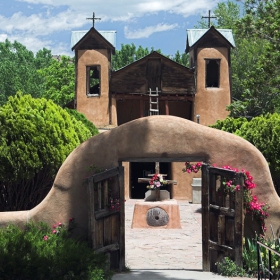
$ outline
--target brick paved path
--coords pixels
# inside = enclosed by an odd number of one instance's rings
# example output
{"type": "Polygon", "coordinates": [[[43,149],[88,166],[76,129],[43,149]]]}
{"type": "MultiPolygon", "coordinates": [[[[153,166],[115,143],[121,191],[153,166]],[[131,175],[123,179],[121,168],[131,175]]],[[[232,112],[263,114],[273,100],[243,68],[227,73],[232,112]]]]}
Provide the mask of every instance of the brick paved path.
{"type": "MultiPolygon", "coordinates": [[[[200,204],[191,204],[184,200],[178,200],[182,229],[131,229],[134,205],[137,200],[129,200],[125,202],[125,218],[126,226],[125,230],[126,262],[127,267],[134,270],[141,269],[154,270],[161,269],[168,270],[166,269],[174,270],[174,274],[178,270],[202,270],[202,238],[201,219],[202,217],[200,204]]],[[[247,278],[235,277],[229,278],[225,277],[225,279],[234,280],[253,280],[258,278],[247,278]]]]}
{"type": "Polygon", "coordinates": [[[182,229],[131,229],[131,225],[135,200],[129,200],[125,203],[126,225],[126,233],[125,237],[126,243],[126,266],[132,269],[185,269],[202,270],[202,264],[201,211],[201,204],[191,204],[186,201],[178,201],[180,212],[182,229]]]}

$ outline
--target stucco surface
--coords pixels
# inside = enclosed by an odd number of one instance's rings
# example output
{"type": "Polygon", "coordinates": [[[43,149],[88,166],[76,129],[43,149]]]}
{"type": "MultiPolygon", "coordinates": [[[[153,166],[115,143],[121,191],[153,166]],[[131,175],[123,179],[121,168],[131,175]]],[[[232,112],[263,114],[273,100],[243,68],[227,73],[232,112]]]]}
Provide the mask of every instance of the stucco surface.
{"type": "Polygon", "coordinates": [[[244,168],[250,171],[257,186],[254,192],[261,202],[267,202],[270,206],[270,215],[265,224],[272,224],[274,231],[279,231],[280,201],[275,191],[267,163],[262,154],[252,145],[242,138],[180,118],[171,116],[152,116],[135,120],[93,137],[83,143],[70,154],[61,167],[55,179],[53,187],[45,199],[36,207],[29,211],[0,213],[0,226],[12,223],[24,224],[27,220],[45,221],[51,224],[55,222],[67,223],[70,217],[74,217],[78,226],[79,234],[87,234],[88,217],[87,194],[87,189],[84,182],[88,175],[88,167],[93,164],[102,168],[109,168],[117,166],[119,159],[126,158],[156,157],[169,158],[174,157],[199,156],[203,157],[210,163],[218,166],[229,165],[240,169],[244,168]]]}
{"type": "Polygon", "coordinates": [[[78,50],[77,78],[76,76],[77,84],[77,93],[76,97],[77,105],[77,111],[81,112],[92,122],[97,126],[107,125],[110,123],[109,116],[109,73],[110,63],[108,59],[108,53],[106,49],[102,50],[78,50]],[[101,87],[99,96],[87,96],[86,91],[87,80],[86,73],[86,66],[97,65],[101,66],[100,73],[100,87],[101,87]]]}
{"type": "Polygon", "coordinates": [[[194,113],[194,121],[196,115],[200,115],[200,123],[206,125],[210,125],[215,123],[219,119],[225,119],[229,113],[225,108],[231,103],[230,86],[230,80],[228,58],[228,50],[225,48],[199,48],[197,55],[197,90],[195,98],[194,113]],[[205,87],[206,73],[206,66],[205,59],[220,59],[220,76],[219,87],[205,87]]]}

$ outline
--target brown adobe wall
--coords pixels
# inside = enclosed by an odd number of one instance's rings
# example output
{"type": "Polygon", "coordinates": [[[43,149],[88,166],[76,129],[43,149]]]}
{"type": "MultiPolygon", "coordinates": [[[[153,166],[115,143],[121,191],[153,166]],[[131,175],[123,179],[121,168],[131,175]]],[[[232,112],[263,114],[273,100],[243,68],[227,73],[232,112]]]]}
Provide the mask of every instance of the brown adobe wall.
{"type": "Polygon", "coordinates": [[[196,174],[192,173],[192,174],[183,173],[182,170],[185,166],[184,162],[173,162],[172,165],[172,180],[176,180],[177,181],[177,185],[172,185],[172,198],[178,200],[186,200],[190,202],[192,202],[192,182],[193,178],[201,178],[201,172],[200,172],[196,174]]]}
{"type": "Polygon", "coordinates": [[[229,113],[226,109],[226,106],[230,104],[231,100],[230,93],[230,82],[229,78],[228,55],[228,50],[225,48],[199,48],[197,51],[197,80],[196,85],[197,89],[195,97],[194,112],[194,121],[196,115],[200,115],[200,123],[205,125],[209,125],[213,124],[218,120],[222,120],[226,118],[229,113]],[[212,88],[208,87],[207,89],[205,86],[205,77],[206,73],[205,64],[205,59],[220,59],[220,83],[219,88],[214,87],[212,88]]]}
{"type": "Polygon", "coordinates": [[[93,164],[102,168],[110,168],[118,165],[118,160],[122,158],[133,158],[148,157],[155,158],[160,157],[164,158],[168,157],[179,158],[190,156],[206,157],[208,163],[214,163],[218,166],[229,165],[236,168],[249,170],[253,177],[257,187],[254,191],[260,202],[267,202],[270,206],[270,215],[266,222],[267,225],[272,225],[275,232],[279,232],[280,200],[275,191],[267,163],[260,151],[247,141],[237,136],[183,119],[171,116],[153,116],[135,120],[93,137],[83,143],[70,154],[61,167],[55,179],[53,187],[45,199],[37,206],[29,211],[11,212],[0,212],[0,226],[5,226],[10,223],[18,224],[22,226],[31,219],[35,221],[44,221],[50,224],[57,222],[67,223],[70,217],[75,217],[80,235],[87,236],[88,220],[87,192],[86,187],[83,183],[88,174],[88,167],[93,164]]]}
{"type": "Polygon", "coordinates": [[[79,50],[77,60],[77,71],[76,75],[77,81],[77,111],[81,113],[85,114],[86,118],[96,125],[98,127],[110,124],[109,123],[109,71],[110,63],[108,59],[108,53],[106,49],[102,50],[79,50]],[[86,67],[92,65],[101,65],[101,71],[100,75],[101,79],[101,92],[100,96],[94,96],[88,97],[86,94],[86,67]]]}

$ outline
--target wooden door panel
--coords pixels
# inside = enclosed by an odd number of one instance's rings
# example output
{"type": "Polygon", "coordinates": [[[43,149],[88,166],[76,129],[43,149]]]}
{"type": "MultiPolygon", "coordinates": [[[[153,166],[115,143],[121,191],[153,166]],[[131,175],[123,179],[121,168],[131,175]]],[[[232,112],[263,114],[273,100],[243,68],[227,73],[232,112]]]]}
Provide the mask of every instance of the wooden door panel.
{"type": "Polygon", "coordinates": [[[216,263],[220,261],[223,257],[228,256],[232,258],[238,266],[242,266],[242,247],[243,225],[243,191],[244,177],[242,173],[237,173],[233,171],[218,168],[214,168],[204,164],[202,168],[202,206],[203,216],[202,220],[203,265],[203,270],[216,272],[216,263]],[[240,191],[231,192],[225,191],[225,182],[229,180],[235,180],[236,184],[240,184],[240,191]]]}
{"type": "Polygon", "coordinates": [[[93,175],[88,181],[89,211],[89,239],[93,249],[95,249],[97,253],[105,253],[108,257],[111,269],[123,270],[125,262],[124,257],[124,198],[124,182],[123,178],[124,174],[124,168],[121,166],[93,175]],[[112,195],[119,200],[120,206],[113,209],[110,205],[112,195]]]}

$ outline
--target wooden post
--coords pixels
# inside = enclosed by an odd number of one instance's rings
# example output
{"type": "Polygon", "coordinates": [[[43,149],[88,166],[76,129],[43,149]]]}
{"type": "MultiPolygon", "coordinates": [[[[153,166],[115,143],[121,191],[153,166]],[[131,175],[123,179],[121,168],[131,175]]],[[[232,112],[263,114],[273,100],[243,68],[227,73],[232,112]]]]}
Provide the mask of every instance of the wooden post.
{"type": "Polygon", "coordinates": [[[123,166],[119,166],[118,168],[119,174],[119,178],[118,176],[119,182],[118,181],[119,186],[120,204],[120,228],[119,247],[120,253],[119,258],[120,256],[119,263],[119,271],[123,271],[125,268],[125,213],[124,194],[124,168],[123,166]]]}
{"type": "Polygon", "coordinates": [[[169,105],[168,100],[165,100],[165,115],[169,115],[169,105]]]}
{"type": "Polygon", "coordinates": [[[235,225],[235,236],[234,240],[235,252],[235,261],[236,265],[242,267],[243,265],[242,256],[243,250],[243,246],[242,242],[244,231],[244,220],[243,209],[244,205],[243,200],[243,193],[244,179],[244,175],[241,173],[237,173],[236,176],[236,183],[240,186],[240,190],[235,192],[235,221],[234,219],[235,225]]]}
{"type": "Polygon", "coordinates": [[[140,116],[141,118],[144,117],[144,101],[142,98],[140,101],[140,116]]]}
{"type": "MultiPolygon", "coordinates": [[[[160,201],[160,189],[156,188],[155,192],[156,196],[155,194],[156,198],[155,197],[156,201],[160,201]]],[[[159,162],[156,162],[155,165],[155,172],[156,174],[160,174],[160,166],[159,162]]]]}
{"type": "Polygon", "coordinates": [[[94,214],[95,209],[94,208],[94,187],[93,178],[90,178],[88,181],[88,205],[89,221],[88,226],[89,242],[91,247],[94,248],[96,247],[95,236],[95,230],[96,230],[94,214]]]}
{"type": "Polygon", "coordinates": [[[209,180],[209,166],[203,163],[202,168],[202,242],[203,262],[203,271],[210,271],[209,240],[210,237],[209,232],[209,180]]]}

